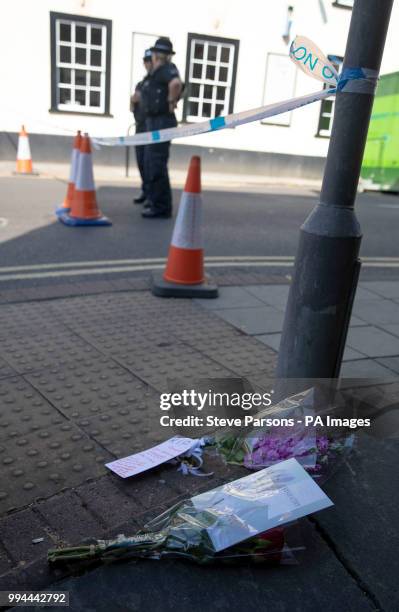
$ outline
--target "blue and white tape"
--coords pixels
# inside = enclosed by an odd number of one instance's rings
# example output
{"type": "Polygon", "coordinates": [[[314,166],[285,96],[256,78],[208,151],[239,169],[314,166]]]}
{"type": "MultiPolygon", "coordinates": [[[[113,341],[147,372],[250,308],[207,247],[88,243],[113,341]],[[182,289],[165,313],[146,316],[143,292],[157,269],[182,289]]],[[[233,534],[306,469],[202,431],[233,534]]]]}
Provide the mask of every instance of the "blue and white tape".
{"type": "Polygon", "coordinates": [[[132,146],[154,144],[228,128],[232,128],[294,110],[329,97],[337,92],[373,94],[377,83],[378,75],[376,71],[365,68],[347,68],[339,75],[333,64],[329,61],[315,44],[305,37],[297,36],[291,45],[290,50],[290,57],[297,67],[308,75],[328,85],[326,89],[318,92],[245,111],[217,117],[212,119],[179,127],[141,133],[130,136],[91,138],[94,146],[132,146]]]}
{"type": "Polygon", "coordinates": [[[124,137],[92,138],[93,144],[104,146],[119,146],[144,145],[153,144],[190,136],[194,136],[205,133],[227,128],[234,128],[240,125],[256,121],[282,113],[284,113],[319,100],[329,97],[336,91],[324,90],[319,92],[291,99],[286,101],[265,106],[237,113],[217,117],[203,122],[195,123],[175,128],[169,128],[151,132],[146,132],[124,137]]]}

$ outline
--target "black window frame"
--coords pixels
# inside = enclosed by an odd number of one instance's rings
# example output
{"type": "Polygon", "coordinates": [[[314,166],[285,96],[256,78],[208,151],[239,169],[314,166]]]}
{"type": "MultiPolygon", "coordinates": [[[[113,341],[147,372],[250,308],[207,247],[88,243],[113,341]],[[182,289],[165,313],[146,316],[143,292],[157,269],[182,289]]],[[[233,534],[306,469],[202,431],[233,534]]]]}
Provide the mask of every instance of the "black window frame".
{"type": "MultiPolygon", "coordinates": [[[[334,0],[334,2],[332,2],[332,6],[334,6],[334,7],[346,10],[352,10],[353,8],[353,4],[350,6],[340,3],[343,1],[341,0],[334,0]]],[[[351,1],[354,3],[354,0],[351,1]]]]}
{"type": "Polygon", "coordinates": [[[199,39],[208,42],[222,43],[229,44],[234,46],[234,54],[232,78],[230,92],[228,110],[228,114],[232,113],[234,109],[235,91],[237,75],[238,59],[240,43],[240,40],[197,33],[189,32],[187,36],[186,61],[185,78],[185,94],[183,104],[182,120],[187,123],[190,121],[187,119],[189,102],[188,97],[190,82],[190,65],[191,43],[193,39],[199,39]]]}
{"type": "Polygon", "coordinates": [[[111,67],[112,31],[112,20],[59,12],[50,11],[50,44],[51,66],[51,105],[49,112],[58,114],[79,115],[102,117],[111,117],[110,110],[111,67]],[[104,112],[98,112],[58,109],[57,106],[57,76],[56,53],[56,24],[57,20],[74,21],[105,26],[107,34],[105,73],[105,89],[104,112]]]}

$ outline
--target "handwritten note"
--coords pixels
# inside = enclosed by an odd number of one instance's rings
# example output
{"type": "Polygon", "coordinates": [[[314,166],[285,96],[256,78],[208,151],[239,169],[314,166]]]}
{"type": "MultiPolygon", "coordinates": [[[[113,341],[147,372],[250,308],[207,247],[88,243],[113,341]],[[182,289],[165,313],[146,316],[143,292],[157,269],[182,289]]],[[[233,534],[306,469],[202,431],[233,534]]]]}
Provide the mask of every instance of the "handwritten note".
{"type": "Polygon", "coordinates": [[[196,443],[195,439],[176,436],[158,445],[146,450],[114,461],[104,465],[122,478],[127,478],[138,474],[160,465],[187,452],[196,443]]]}

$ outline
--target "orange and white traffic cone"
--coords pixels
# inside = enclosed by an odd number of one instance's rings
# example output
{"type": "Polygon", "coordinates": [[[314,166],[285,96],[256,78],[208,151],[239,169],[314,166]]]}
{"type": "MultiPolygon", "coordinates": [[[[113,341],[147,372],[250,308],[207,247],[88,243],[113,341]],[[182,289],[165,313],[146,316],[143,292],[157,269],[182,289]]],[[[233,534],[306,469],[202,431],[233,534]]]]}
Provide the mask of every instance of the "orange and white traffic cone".
{"type": "Polygon", "coordinates": [[[65,197],[63,202],[55,211],[57,216],[63,213],[70,211],[75,190],[75,185],[77,177],[78,163],[80,153],[81,139],[82,141],[80,129],[76,135],[73,142],[73,146],[71,156],[71,160],[70,173],[66,196],[65,197]]]}
{"type": "Polygon", "coordinates": [[[201,168],[199,156],[192,156],[187,177],[179,208],[173,233],[166,268],[162,276],[154,273],[152,290],[154,295],[165,297],[190,297],[213,298],[218,296],[217,286],[209,282],[204,276],[204,254],[202,236],[202,207],[201,184],[201,168]]]}
{"type": "Polygon", "coordinates": [[[90,139],[87,133],[81,139],[77,169],[77,173],[73,199],[72,199],[70,212],[65,212],[59,215],[59,219],[65,224],[71,226],[96,226],[113,225],[107,217],[103,216],[97,205],[95,185],[94,181],[90,139]]]}
{"type": "Polygon", "coordinates": [[[19,135],[17,154],[16,165],[16,174],[29,175],[34,175],[32,164],[32,160],[28,135],[25,129],[24,125],[22,125],[19,135]]]}

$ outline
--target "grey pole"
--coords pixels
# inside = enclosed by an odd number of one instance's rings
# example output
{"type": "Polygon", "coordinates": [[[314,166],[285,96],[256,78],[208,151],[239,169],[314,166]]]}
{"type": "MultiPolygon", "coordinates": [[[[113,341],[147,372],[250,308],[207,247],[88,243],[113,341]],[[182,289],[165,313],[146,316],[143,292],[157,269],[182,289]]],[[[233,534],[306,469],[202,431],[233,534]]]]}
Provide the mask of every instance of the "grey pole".
{"type": "MultiPolygon", "coordinates": [[[[320,202],[314,209],[301,227],[292,284],[290,289],[278,359],[277,374],[278,378],[338,378],[360,266],[359,252],[362,235],[354,210],[355,199],[374,97],[374,93],[354,93],[342,91],[336,94],[335,115],[320,198],[320,202]]],[[[367,68],[379,72],[392,6],[394,0],[355,0],[348,38],[343,68],[367,68]]]]}

